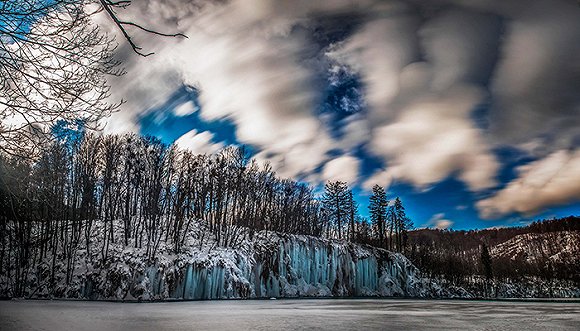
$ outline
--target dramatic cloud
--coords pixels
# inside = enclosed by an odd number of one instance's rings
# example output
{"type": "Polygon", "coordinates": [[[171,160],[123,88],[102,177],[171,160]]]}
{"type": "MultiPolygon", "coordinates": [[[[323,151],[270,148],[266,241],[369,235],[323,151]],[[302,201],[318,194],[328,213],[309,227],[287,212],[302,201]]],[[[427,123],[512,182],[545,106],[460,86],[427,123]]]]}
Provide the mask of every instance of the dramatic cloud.
{"type": "Polygon", "coordinates": [[[530,1],[479,1],[471,2],[476,8],[492,12],[507,18],[505,27],[506,31],[500,49],[500,56],[491,84],[493,102],[489,120],[492,135],[500,144],[526,144],[535,139],[540,139],[544,144],[537,145],[538,151],[547,154],[561,148],[577,147],[580,136],[580,95],[577,90],[580,85],[580,10],[576,1],[556,0],[532,0],[530,1]]]}
{"type": "Polygon", "coordinates": [[[529,215],[537,213],[547,206],[559,205],[576,201],[580,201],[580,150],[572,151],[562,151],[555,152],[544,159],[536,161],[518,168],[519,176],[505,187],[491,197],[478,202],[477,206],[480,211],[480,216],[484,218],[494,218],[515,212],[529,215]]]}
{"type": "MultiPolygon", "coordinates": [[[[457,10],[452,10],[434,18],[420,28],[416,19],[407,15],[390,16],[386,15],[370,22],[343,45],[332,51],[329,56],[349,64],[361,72],[367,85],[370,110],[369,123],[372,123],[370,145],[372,152],[386,159],[387,169],[376,174],[371,178],[385,184],[397,178],[422,187],[435,183],[456,172],[463,181],[474,191],[494,186],[498,165],[482,132],[471,119],[472,110],[483,100],[483,92],[471,84],[483,81],[491,66],[489,58],[480,54],[490,52],[494,45],[489,39],[497,38],[497,22],[490,17],[457,10]],[[427,62],[417,61],[420,46],[426,51],[427,62]]],[[[373,185],[367,180],[367,186],[373,185]]]]}
{"type": "Polygon", "coordinates": [[[500,44],[501,28],[500,21],[497,16],[479,13],[463,9],[453,8],[442,12],[426,22],[419,30],[418,34],[422,45],[426,52],[426,59],[432,68],[431,87],[437,91],[444,91],[459,83],[479,84],[486,83],[490,75],[498,55],[498,48],[500,44]]]}
{"type": "MultiPolygon", "coordinates": [[[[580,96],[576,87],[580,85],[580,11],[574,1],[546,0],[516,1],[484,0],[398,1],[364,1],[334,0],[321,2],[301,1],[233,0],[228,2],[151,0],[134,2],[129,17],[161,31],[181,31],[188,39],[163,38],[152,36],[135,40],[144,48],[157,54],[147,58],[131,56],[128,47],[120,47],[118,56],[127,64],[128,75],[111,81],[113,98],[126,100],[123,110],[112,117],[106,130],[110,132],[138,130],[140,118],[167,102],[171,95],[185,84],[199,90],[199,110],[190,102],[170,110],[179,117],[198,111],[201,119],[208,121],[227,118],[235,124],[237,141],[252,145],[259,160],[269,161],[280,175],[311,180],[341,179],[371,187],[375,182],[387,187],[394,181],[404,181],[424,190],[449,177],[457,178],[479,196],[488,196],[497,185],[499,163],[495,151],[504,147],[516,148],[540,160],[528,167],[538,167],[564,152],[575,156],[580,140],[580,96]],[[342,111],[337,124],[326,119],[336,117],[318,114],[326,84],[338,86],[337,73],[344,69],[360,80],[356,88],[359,98],[341,99],[342,111]],[[380,160],[380,169],[362,170],[359,149],[380,160]]],[[[477,204],[484,216],[514,212],[533,213],[547,206],[568,202],[576,191],[565,188],[538,198],[539,203],[515,202],[516,197],[528,197],[529,187],[520,183],[527,171],[521,170],[519,179],[500,185],[507,187],[477,204]],[[515,198],[505,199],[507,189],[515,198]]]]}
{"type": "Polygon", "coordinates": [[[446,97],[436,96],[432,98],[427,97],[408,108],[397,120],[392,123],[376,129],[371,147],[379,155],[384,155],[389,161],[389,167],[384,175],[406,180],[420,187],[440,181],[453,172],[458,171],[461,179],[473,190],[478,190],[491,187],[496,184],[493,179],[498,167],[494,158],[489,153],[479,131],[469,121],[468,117],[469,111],[479,97],[477,91],[463,90],[453,91],[446,97]]]}

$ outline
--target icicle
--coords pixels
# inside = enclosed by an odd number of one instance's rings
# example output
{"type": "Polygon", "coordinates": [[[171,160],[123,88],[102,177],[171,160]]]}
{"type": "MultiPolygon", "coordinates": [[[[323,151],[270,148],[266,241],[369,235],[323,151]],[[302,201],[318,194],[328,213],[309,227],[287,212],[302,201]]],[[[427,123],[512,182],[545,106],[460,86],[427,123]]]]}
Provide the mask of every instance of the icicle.
{"type": "MultiPolygon", "coordinates": [[[[288,236],[278,241],[273,251],[261,253],[250,251],[242,253],[235,251],[224,251],[224,255],[208,257],[210,263],[191,263],[183,265],[178,270],[161,268],[155,265],[146,268],[141,280],[148,277],[149,291],[152,297],[161,298],[165,297],[189,299],[205,299],[251,297],[266,297],[320,295],[387,295],[395,293],[406,294],[415,286],[415,269],[402,255],[392,254],[350,244],[298,236],[288,236]],[[164,274],[171,270],[177,277],[173,283],[167,283],[167,279],[172,279],[164,274]],[[380,264],[378,259],[385,259],[380,264]]],[[[89,296],[92,290],[88,280],[81,292],[85,296],[89,296]]]]}

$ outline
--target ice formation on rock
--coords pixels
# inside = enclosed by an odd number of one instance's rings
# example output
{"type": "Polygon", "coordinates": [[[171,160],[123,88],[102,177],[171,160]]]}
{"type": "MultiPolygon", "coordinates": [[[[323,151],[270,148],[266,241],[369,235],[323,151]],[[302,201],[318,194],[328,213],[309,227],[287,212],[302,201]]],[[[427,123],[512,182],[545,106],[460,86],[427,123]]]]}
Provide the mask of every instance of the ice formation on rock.
{"type": "Polygon", "coordinates": [[[204,260],[195,260],[187,262],[173,270],[174,281],[168,281],[169,269],[154,265],[148,267],[140,284],[145,284],[146,298],[205,299],[230,298],[254,298],[320,296],[438,296],[442,290],[434,284],[419,277],[418,271],[404,256],[379,249],[338,241],[330,241],[304,236],[273,236],[250,243],[246,251],[228,250],[214,256],[209,256],[204,260]]]}

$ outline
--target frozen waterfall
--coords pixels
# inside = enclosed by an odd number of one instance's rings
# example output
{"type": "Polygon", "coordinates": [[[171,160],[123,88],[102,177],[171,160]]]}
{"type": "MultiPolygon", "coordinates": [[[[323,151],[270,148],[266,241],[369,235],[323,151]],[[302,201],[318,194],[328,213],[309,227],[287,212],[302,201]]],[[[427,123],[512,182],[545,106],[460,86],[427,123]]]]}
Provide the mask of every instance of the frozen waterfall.
{"type": "Polygon", "coordinates": [[[175,267],[171,278],[166,269],[155,266],[149,267],[143,276],[146,280],[140,282],[145,284],[150,298],[199,299],[321,296],[424,296],[426,288],[431,286],[417,276],[417,269],[402,255],[375,248],[362,246],[341,241],[331,241],[311,237],[289,235],[284,237],[274,236],[254,242],[249,251],[244,253],[234,250],[226,254],[210,257],[205,261],[196,261],[175,267]]]}

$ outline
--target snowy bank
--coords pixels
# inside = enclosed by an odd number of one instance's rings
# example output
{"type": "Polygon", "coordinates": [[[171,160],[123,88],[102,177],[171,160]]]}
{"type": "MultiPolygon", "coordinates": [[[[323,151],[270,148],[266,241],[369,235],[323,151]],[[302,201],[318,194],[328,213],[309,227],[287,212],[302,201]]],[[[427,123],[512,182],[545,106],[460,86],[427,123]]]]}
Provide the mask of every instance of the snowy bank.
{"type": "MultiPolygon", "coordinates": [[[[98,249],[99,238],[97,225],[89,253],[80,243],[71,280],[67,283],[64,276],[65,262],[58,259],[54,266],[55,277],[48,277],[53,271],[52,256],[48,256],[29,270],[25,287],[25,297],[36,298],[61,298],[129,300],[206,299],[292,297],[384,296],[431,297],[470,297],[466,291],[445,289],[432,281],[421,277],[418,269],[403,255],[372,247],[355,244],[346,241],[328,240],[307,236],[259,232],[234,248],[216,247],[211,238],[201,239],[199,226],[192,232],[187,245],[178,254],[172,253],[170,246],[162,243],[154,259],[147,259],[145,249],[134,245],[125,246],[120,239],[112,244],[106,257],[102,256],[102,251],[98,249]]],[[[0,293],[4,296],[12,296],[12,284],[8,275],[2,274],[0,293]]]]}

